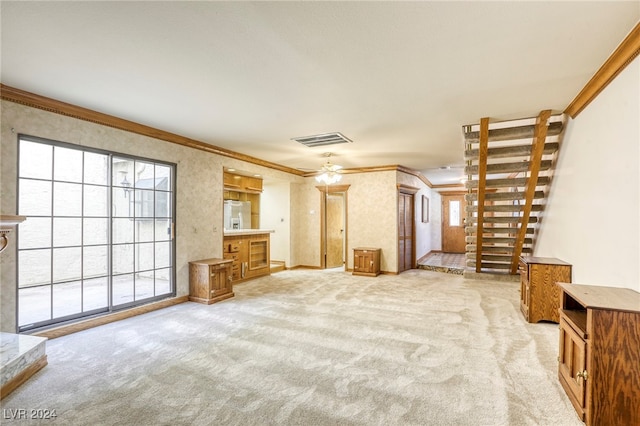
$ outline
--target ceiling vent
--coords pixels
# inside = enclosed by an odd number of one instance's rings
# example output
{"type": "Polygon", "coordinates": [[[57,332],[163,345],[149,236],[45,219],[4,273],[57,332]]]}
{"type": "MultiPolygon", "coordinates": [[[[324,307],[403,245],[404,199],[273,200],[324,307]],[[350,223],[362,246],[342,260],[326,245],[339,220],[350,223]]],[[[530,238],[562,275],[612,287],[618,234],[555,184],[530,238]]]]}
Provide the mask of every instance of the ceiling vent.
{"type": "Polygon", "coordinates": [[[340,133],[338,132],[303,137],[294,138],[292,139],[306,146],[311,147],[322,146],[345,143],[352,143],[352,141],[340,133]]]}

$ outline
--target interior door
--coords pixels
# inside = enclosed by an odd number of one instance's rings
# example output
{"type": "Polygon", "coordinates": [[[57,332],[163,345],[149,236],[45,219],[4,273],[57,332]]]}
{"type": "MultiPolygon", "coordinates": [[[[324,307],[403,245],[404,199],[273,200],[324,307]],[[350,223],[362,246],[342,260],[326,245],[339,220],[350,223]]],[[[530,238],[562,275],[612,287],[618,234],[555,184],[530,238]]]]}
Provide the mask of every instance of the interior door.
{"type": "Polygon", "coordinates": [[[402,272],[414,268],[414,194],[411,193],[399,192],[398,197],[398,272],[402,272]]]}
{"type": "Polygon", "coordinates": [[[442,251],[448,253],[464,253],[466,248],[465,240],[464,217],[465,205],[464,194],[442,194],[442,213],[442,251]]]}
{"type": "Polygon", "coordinates": [[[342,267],[344,264],[344,193],[327,193],[326,200],[326,268],[331,268],[342,267]]]}

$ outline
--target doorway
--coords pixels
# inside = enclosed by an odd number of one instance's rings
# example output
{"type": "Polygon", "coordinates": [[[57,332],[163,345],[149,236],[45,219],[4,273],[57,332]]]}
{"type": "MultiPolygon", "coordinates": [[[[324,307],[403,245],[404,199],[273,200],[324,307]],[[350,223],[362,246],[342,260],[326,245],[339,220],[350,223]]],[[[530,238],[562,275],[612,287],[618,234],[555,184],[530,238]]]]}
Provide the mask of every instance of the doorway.
{"type": "Polygon", "coordinates": [[[349,185],[335,185],[331,186],[316,187],[321,191],[321,259],[320,263],[322,269],[337,268],[344,268],[346,262],[347,240],[347,192],[349,185]]]}
{"type": "Polygon", "coordinates": [[[398,273],[415,268],[415,231],[414,222],[415,218],[414,209],[414,198],[419,188],[415,188],[402,185],[398,187],[398,273]]]}
{"type": "Polygon", "coordinates": [[[344,193],[326,193],[326,226],[325,230],[326,248],[326,268],[334,268],[341,267],[345,264],[344,245],[344,193]]]}
{"type": "Polygon", "coordinates": [[[446,194],[442,193],[442,251],[446,253],[465,253],[466,248],[464,222],[465,202],[464,197],[464,193],[456,193],[446,194]]]}

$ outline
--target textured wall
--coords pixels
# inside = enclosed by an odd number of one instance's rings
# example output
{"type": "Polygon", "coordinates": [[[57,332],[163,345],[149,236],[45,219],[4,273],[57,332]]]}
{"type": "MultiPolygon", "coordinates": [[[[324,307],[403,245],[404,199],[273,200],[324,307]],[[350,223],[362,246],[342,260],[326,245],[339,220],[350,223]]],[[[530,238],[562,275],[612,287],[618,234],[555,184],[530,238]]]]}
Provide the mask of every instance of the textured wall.
{"type": "Polygon", "coordinates": [[[556,257],[573,264],[573,283],[626,287],[640,291],[640,228],[638,220],[640,214],[640,59],[636,58],[576,119],[570,122],[561,147],[549,197],[535,251],[536,256],[556,257]]]}
{"type": "Polygon", "coordinates": [[[347,266],[349,270],[353,268],[353,249],[360,246],[381,248],[381,271],[397,272],[397,200],[396,171],[385,171],[345,175],[340,183],[351,185],[348,191],[347,202],[348,213],[347,222],[347,249],[347,266]]]}

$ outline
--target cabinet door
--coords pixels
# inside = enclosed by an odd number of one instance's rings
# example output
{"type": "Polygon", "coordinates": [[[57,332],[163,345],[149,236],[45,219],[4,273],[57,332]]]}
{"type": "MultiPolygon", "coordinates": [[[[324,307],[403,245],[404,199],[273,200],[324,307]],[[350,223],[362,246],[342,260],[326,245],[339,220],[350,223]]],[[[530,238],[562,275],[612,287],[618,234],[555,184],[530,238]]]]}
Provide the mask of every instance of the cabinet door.
{"type": "Polygon", "coordinates": [[[354,257],[354,271],[362,273],[370,273],[372,270],[372,254],[367,251],[356,251],[354,257]]]}
{"type": "Polygon", "coordinates": [[[559,367],[559,375],[567,393],[572,403],[584,421],[586,382],[585,378],[581,376],[586,370],[586,344],[582,337],[578,335],[564,318],[560,316],[559,367]]]}
{"type": "Polygon", "coordinates": [[[254,239],[249,242],[249,270],[252,271],[269,267],[269,243],[268,239],[254,239]]]}

